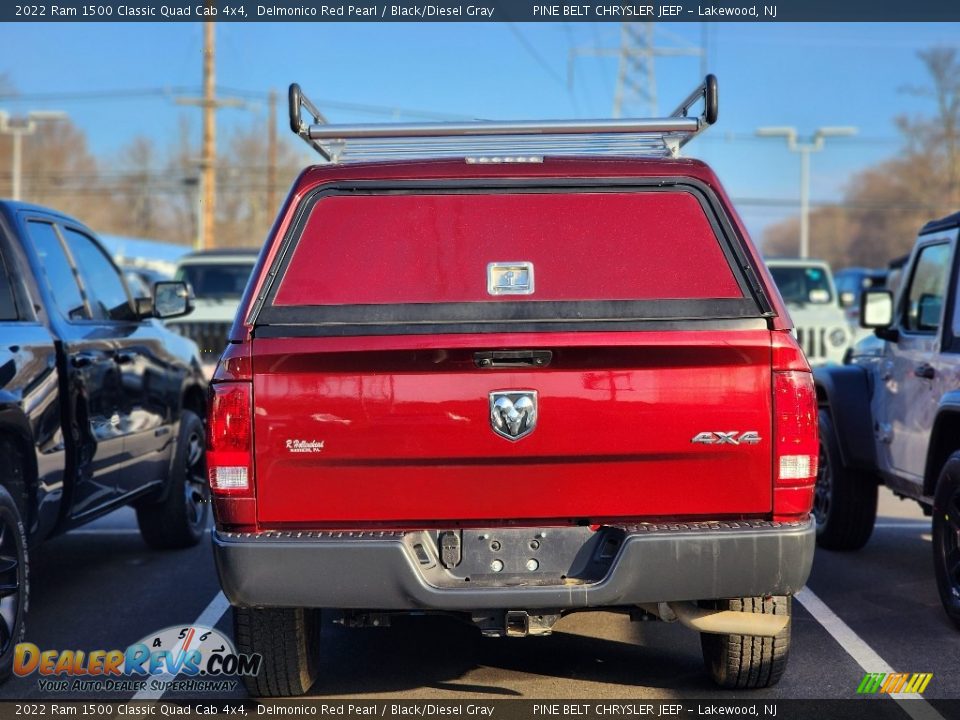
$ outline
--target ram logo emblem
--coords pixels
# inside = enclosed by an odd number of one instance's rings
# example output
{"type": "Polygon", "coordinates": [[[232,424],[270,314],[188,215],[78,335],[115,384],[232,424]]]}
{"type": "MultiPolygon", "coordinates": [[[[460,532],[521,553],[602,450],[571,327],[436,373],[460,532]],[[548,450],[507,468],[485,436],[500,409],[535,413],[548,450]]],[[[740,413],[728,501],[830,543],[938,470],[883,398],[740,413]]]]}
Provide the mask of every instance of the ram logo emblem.
{"type": "Polygon", "coordinates": [[[538,396],[536,391],[530,390],[512,390],[508,391],[497,391],[489,393],[490,421],[493,432],[513,442],[528,435],[535,429],[538,411],[538,396]]]}
{"type": "Polygon", "coordinates": [[[744,432],[736,431],[727,432],[715,431],[710,432],[701,432],[692,438],[691,442],[695,443],[711,445],[754,445],[761,442],[761,437],[757,431],[748,431],[744,432]]]}

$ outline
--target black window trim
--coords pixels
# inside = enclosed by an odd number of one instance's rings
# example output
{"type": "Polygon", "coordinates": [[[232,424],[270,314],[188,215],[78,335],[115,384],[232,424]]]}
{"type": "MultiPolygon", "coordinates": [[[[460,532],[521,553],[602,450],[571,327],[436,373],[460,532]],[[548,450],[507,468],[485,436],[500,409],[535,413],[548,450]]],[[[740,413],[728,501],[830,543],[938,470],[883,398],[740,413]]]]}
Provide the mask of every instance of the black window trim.
{"type": "Polygon", "coordinates": [[[4,243],[0,243],[0,285],[5,284],[12,305],[13,313],[13,317],[9,318],[0,317],[0,323],[13,322],[19,322],[25,319],[25,315],[22,310],[17,295],[15,284],[7,266],[6,254],[5,250],[4,243]]]}
{"type": "Polygon", "coordinates": [[[82,289],[84,300],[92,318],[78,321],[67,320],[74,324],[101,324],[105,323],[124,324],[137,321],[135,306],[122,272],[94,233],[81,225],[67,221],[59,220],[54,225],[61,242],[68,256],[72,268],[82,289]],[[83,273],[76,261],[65,236],[63,230],[69,230],[87,238],[104,257],[118,275],[131,313],[131,319],[119,319],[107,317],[101,318],[95,317],[92,304],[86,286],[83,273]]]}
{"type": "Polygon", "coordinates": [[[265,269],[266,280],[245,321],[262,331],[271,326],[270,336],[285,329],[301,334],[307,324],[319,335],[368,334],[387,334],[388,330],[414,332],[518,332],[522,326],[534,330],[630,328],[648,322],[661,323],[665,320],[701,320],[710,298],[669,301],[678,308],[674,316],[644,316],[658,301],[602,301],[587,303],[546,301],[539,303],[526,302],[521,305],[554,306],[590,305],[591,316],[575,320],[565,317],[506,317],[499,303],[449,303],[446,307],[487,305],[490,317],[476,318],[474,322],[436,317],[425,323],[412,323],[407,314],[416,303],[378,307],[381,312],[394,308],[397,318],[379,316],[369,325],[357,324],[356,315],[372,308],[368,306],[302,306],[287,308],[273,306],[274,298],[310,214],[317,202],[332,195],[358,195],[405,194],[437,192],[447,194],[499,193],[616,192],[635,191],[658,192],[687,192],[699,202],[742,294],[741,298],[720,300],[724,311],[715,319],[771,318],[774,314],[754,264],[712,189],[698,180],[681,177],[529,179],[480,179],[343,181],[325,184],[311,191],[301,200],[271,265],[265,269]],[[605,307],[640,313],[641,317],[607,317],[600,312],[605,307]],[[326,323],[316,320],[316,307],[337,316],[326,323]]]}
{"type": "Polygon", "coordinates": [[[952,236],[944,236],[938,233],[936,237],[921,241],[917,245],[912,255],[908,282],[902,286],[898,311],[898,324],[903,335],[920,338],[935,336],[946,330],[946,324],[943,320],[946,307],[951,294],[952,274],[952,266],[955,262],[956,247],[952,236]],[[936,330],[918,330],[910,329],[907,324],[907,317],[909,310],[909,297],[920,257],[926,248],[947,244],[950,250],[950,256],[947,263],[946,270],[948,274],[946,290],[944,297],[944,307],[941,311],[941,324],[936,330]]]}
{"type": "Polygon", "coordinates": [[[55,298],[46,268],[40,260],[35,241],[29,228],[32,223],[38,223],[50,226],[59,242],[78,288],[83,305],[89,317],[81,319],[70,318],[55,301],[51,303],[60,317],[70,325],[81,325],[100,322],[93,317],[92,307],[84,284],[71,252],[65,243],[59,228],[60,219],[32,214],[23,216],[23,221],[27,231],[27,237],[37,258],[40,262],[43,275],[52,299],[55,298]]]}
{"type": "MultiPolygon", "coordinates": [[[[95,234],[84,226],[61,216],[46,216],[32,212],[23,214],[22,220],[27,232],[27,239],[31,244],[33,252],[37,253],[34,241],[30,234],[30,223],[37,222],[51,226],[63,250],[76,282],[87,313],[90,317],[81,319],[70,318],[64,315],[60,307],[55,303],[57,313],[68,324],[76,326],[101,325],[105,323],[124,324],[137,321],[135,307],[128,288],[118,267],[95,234]],[[95,317],[93,309],[83,276],[61,229],[69,229],[92,240],[95,245],[119,275],[132,313],[131,319],[123,320],[95,317]]],[[[45,282],[49,285],[49,279],[44,268],[42,268],[45,282]]]]}
{"type": "Polygon", "coordinates": [[[950,276],[948,280],[947,295],[945,299],[945,308],[944,320],[942,324],[941,353],[960,353],[960,334],[954,332],[954,325],[955,317],[960,317],[960,312],[957,312],[956,305],[960,291],[960,266],[960,227],[955,225],[951,227],[941,226],[934,228],[939,237],[944,237],[943,233],[946,233],[946,239],[953,242],[953,253],[949,270],[950,276]]]}

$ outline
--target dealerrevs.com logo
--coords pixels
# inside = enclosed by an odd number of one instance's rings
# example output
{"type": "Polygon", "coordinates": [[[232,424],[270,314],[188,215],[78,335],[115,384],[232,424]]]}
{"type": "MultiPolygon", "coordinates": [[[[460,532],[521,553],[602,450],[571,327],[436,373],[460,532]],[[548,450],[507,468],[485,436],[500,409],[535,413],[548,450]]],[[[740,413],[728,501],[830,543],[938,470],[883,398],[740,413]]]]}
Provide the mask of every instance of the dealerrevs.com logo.
{"type": "Polygon", "coordinates": [[[232,677],[258,674],[262,660],[260,654],[238,654],[229,638],[212,628],[195,626],[172,626],[150,635],[124,649],[98,650],[43,650],[31,643],[19,643],[15,649],[13,672],[18,677],[38,676],[38,688],[45,692],[84,692],[160,690],[164,691],[221,692],[233,690],[238,683],[232,677]]]}

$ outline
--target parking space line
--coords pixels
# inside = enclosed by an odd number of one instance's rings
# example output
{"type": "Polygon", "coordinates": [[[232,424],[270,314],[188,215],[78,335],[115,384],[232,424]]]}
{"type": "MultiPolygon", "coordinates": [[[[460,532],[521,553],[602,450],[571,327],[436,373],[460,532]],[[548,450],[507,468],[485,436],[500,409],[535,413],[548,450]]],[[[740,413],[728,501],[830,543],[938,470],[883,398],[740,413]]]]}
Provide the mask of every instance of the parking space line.
{"type": "MultiPolygon", "coordinates": [[[[196,619],[193,623],[194,626],[214,627],[229,607],[229,603],[222,591],[218,593],[196,619]]],[[[160,700],[165,692],[160,689],[155,689],[148,686],[134,695],[130,701],[160,700]]],[[[165,674],[154,677],[150,680],[167,681],[172,680],[177,676],[169,674],[165,674]]]]}
{"type": "MultiPolygon", "coordinates": [[[[72,530],[67,533],[72,536],[79,535],[135,535],[139,536],[141,533],[139,529],[125,528],[81,528],[72,530]]],[[[209,534],[211,532],[208,527],[204,532],[209,534]]]]}
{"type": "MultiPolygon", "coordinates": [[[[888,664],[859,636],[816,595],[807,587],[803,587],[794,597],[827,631],[865,672],[876,672],[891,673],[896,671],[888,664]]],[[[903,710],[915,720],[944,720],[943,716],[917,693],[899,693],[889,695],[903,710]]],[[[851,694],[856,690],[851,686],[851,694]]]]}
{"type": "Polygon", "coordinates": [[[874,527],[882,529],[922,529],[931,527],[931,522],[928,518],[927,520],[903,521],[896,521],[875,523],[874,527]]]}
{"type": "Polygon", "coordinates": [[[73,536],[78,535],[140,535],[140,531],[136,529],[124,528],[82,528],[69,531],[69,535],[73,536]]]}

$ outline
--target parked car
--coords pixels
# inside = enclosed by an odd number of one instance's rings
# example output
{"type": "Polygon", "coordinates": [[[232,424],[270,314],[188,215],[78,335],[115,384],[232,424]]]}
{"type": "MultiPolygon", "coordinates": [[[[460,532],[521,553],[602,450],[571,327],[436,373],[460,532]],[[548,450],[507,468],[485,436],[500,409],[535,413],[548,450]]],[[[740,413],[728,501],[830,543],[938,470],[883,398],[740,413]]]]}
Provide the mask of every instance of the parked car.
{"type": "Polygon", "coordinates": [[[854,354],[848,365],[818,369],[815,374],[818,395],[821,445],[815,504],[818,543],[827,549],[852,551],[863,546],[871,536],[876,514],[878,485],[884,484],[901,497],[915,500],[933,519],[933,555],[939,593],[948,616],[960,627],[960,355],[960,340],[956,336],[960,321],[960,310],[951,293],[958,279],[957,241],[960,213],[927,224],[921,231],[901,277],[898,295],[887,289],[867,289],[862,297],[861,324],[874,329],[880,345],[854,354]]]}
{"type": "Polygon", "coordinates": [[[860,296],[865,289],[885,287],[888,270],[884,269],[872,269],[860,267],[851,267],[837,271],[834,275],[834,280],[839,297],[840,304],[843,308],[848,321],[855,332],[860,329],[859,320],[860,296]]]}
{"type": "Polygon", "coordinates": [[[227,335],[234,318],[241,296],[255,264],[258,250],[252,249],[218,249],[188,254],[179,260],[174,279],[188,284],[192,290],[194,309],[189,318],[173,320],[166,323],[170,329],[195,341],[199,347],[205,372],[210,375],[227,343],[227,335]]]}
{"type": "Polygon", "coordinates": [[[767,266],[793,319],[798,340],[812,366],[842,362],[846,351],[852,343],[853,335],[839,302],[829,265],[821,260],[797,259],[767,259],[767,266]]]}
{"type": "Polygon", "coordinates": [[[208,519],[203,420],[206,410],[206,390],[196,346],[148,319],[189,313],[186,286],[179,282],[158,283],[153,298],[133,300],[119,271],[91,231],[76,220],[48,208],[0,200],[0,464],[5,469],[0,484],[0,580],[0,678],[10,675],[15,644],[23,638],[28,597],[27,547],[125,505],[134,505],[143,540],[157,548],[183,547],[198,542],[208,519]]]}
{"type": "MultiPolygon", "coordinates": [[[[710,77],[670,120],[642,121],[643,157],[533,157],[512,126],[481,125],[459,158],[317,165],[299,175],[262,254],[212,382],[208,458],[216,521],[214,551],[222,587],[232,605],[238,649],[263,656],[261,672],[246,684],[255,695],[300,695],[314,683],[321,641],[319,608],[340,609],[346,626],[385,625],[394,614],[440,612],[461,618],[489,636],[547,635],[561,616],[575,611],[612,610],[681,623],[700,632],[705,667],[719,685],[736,689],[776,684],[785,667],[790,641],[791,598],[810,574],[814,541],[810,512],[817,457],[816,405],[811,371],[793,335],[779,295],[713,171],[700,161],[673,158],[674,150],[716,119],[716,81],[710,77]],[[706,105],[700,118],[686,114],[697,99],[706,105]]],[[[384,125],[391,149],[408,143],[413,154],[451,154],[449,141],[384,125]]],[[[598,138],[584,137],[574,132],[538,135],[535,142],[588,154],[598,138]]],[[[291,87],[291,126],[325,154],[337,157],[300,118],[302,93],[291,87]]],[[[589,125],[608,149],[623,124],[589,125]]],[[[342,125],[349,156],[364,149],[342,125]]]]}

